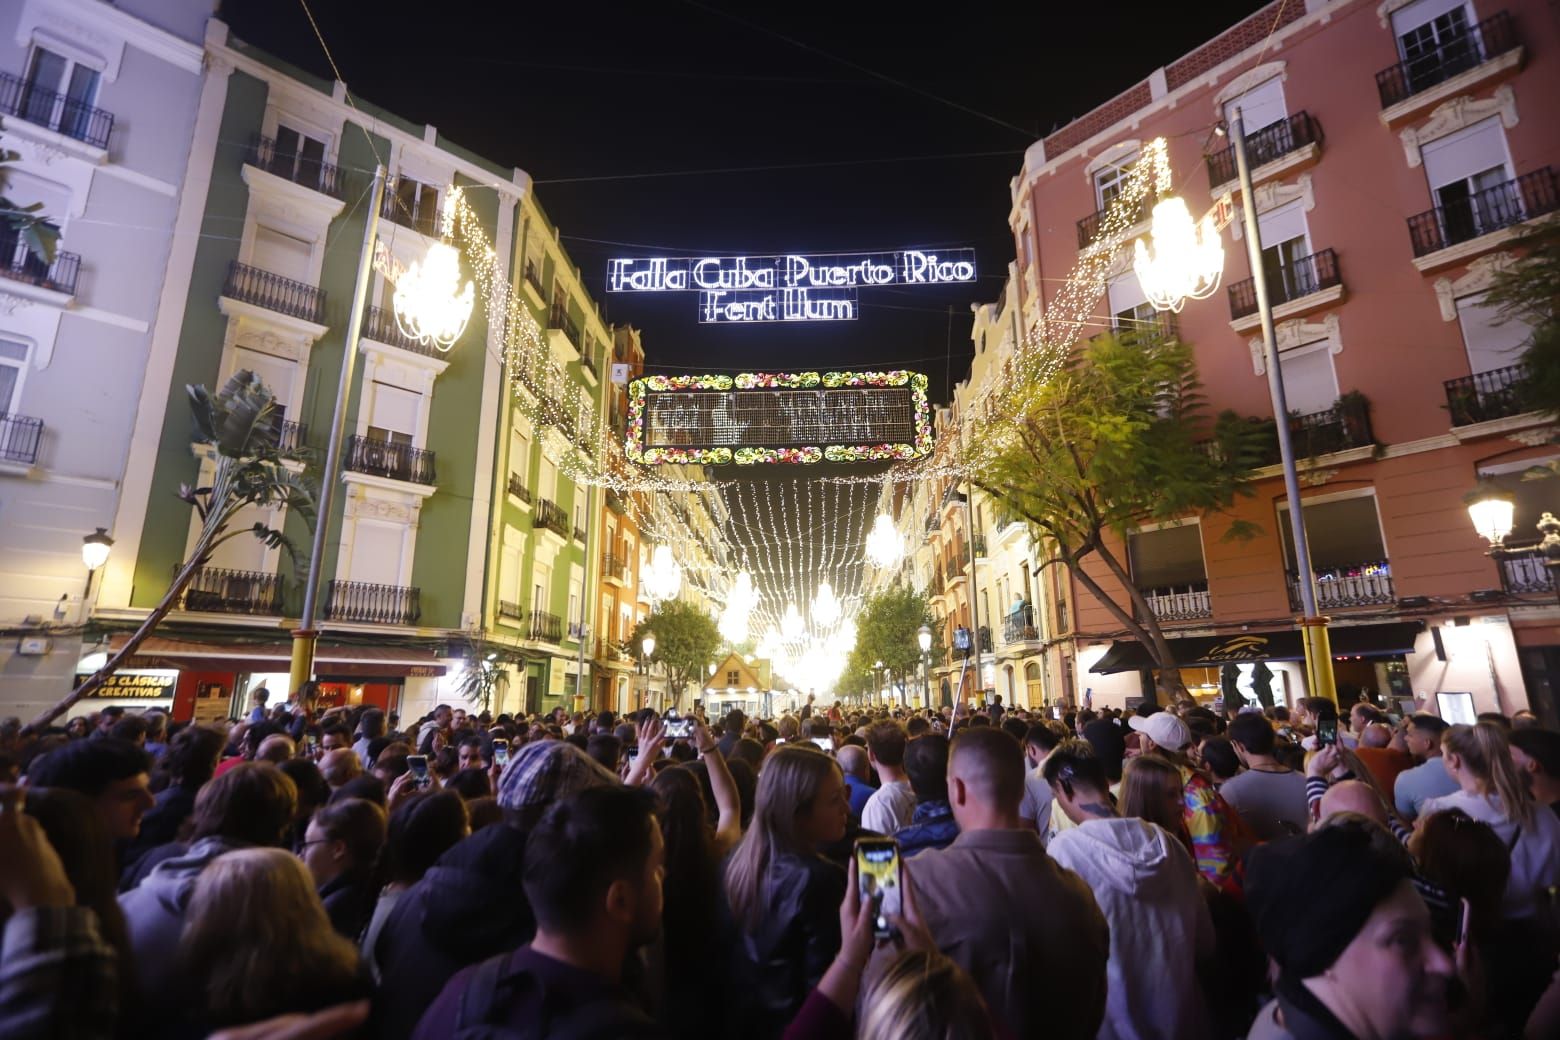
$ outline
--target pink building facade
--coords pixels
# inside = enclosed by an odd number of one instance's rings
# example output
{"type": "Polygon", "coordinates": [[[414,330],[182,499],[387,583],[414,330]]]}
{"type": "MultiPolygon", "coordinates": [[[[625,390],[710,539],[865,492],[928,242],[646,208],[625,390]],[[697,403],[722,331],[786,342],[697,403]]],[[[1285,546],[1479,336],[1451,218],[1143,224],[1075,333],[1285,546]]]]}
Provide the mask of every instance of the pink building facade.
{"type": "MultiPolygon", "coordinates": [[[[1556,457],[1554,416],[1531,410],[1517,386],[1525,327],[1499,321],[1483,295],[1512,254],[1511,239],[1560,210],[1560,23],[1543,0],[1360,0],[1356,2],[1282,1],[1269,6],[1031,147],[1011,190],[1023,326],[1032,327],[1085,251],[1115,246],[1097,239],[1123,171],[1155,137],[1167,138],[1176,190],[1197,215],[1237,185],[1229,138],[1212,132],[1239,109],[1244,119],[1283,377],[1302,470],[1304,514],[1323,611],[1333,618],[1339,698],[1352,701],[1362,691],[1390,706],[1415,695],[1470,693],[1475,711],[1533,708],[1553,721],[1560,670],[1560,606],[1551,574],[1535,551],[1493,560],[1471,526],[1462,497],[1482,478],[1506,485],[1519,499],[1512,545],[1535,544],[1540,513],[1560,509],[1560,481],[1521,481],[1524,469],[1556,457]]],[[[1303,669],[1288,651],[1296,608],[1283,483],[1276,465],[1260,471],[1254,494],[1228,516],[1189,517],[1183,525],[1133,532],[1126,548],[1135,581],[1173,632],[1188,687],[1211,698],[1222,660],[1238,661],[1240,690],[1250,698],[1257,660],[1266,661],[1277,702],[1305,694],[1303,669]],[[1221,539],[1234,519],[1254,520],[1264,533],[1246,542],[1221,539]],[[1229,641],[1252,636],[1268,646],[1227,658],[1229,641]]],[[[1224,232],[1225,266],[1221,291],[1176,315],[1175,332],[1193,346],[1211,408],[1272,417],[1247,250],[1237,221],[1224,232]]],[[[1064,651],[1072,686],[1049,696],[1116,704],[1142,694],[1142,673],[1119,625],[1076,586],[1067,630],[1047,633],[1064,651]]],[[[1147,205],[1113,262],[1093,330],[1163,328],[1131,273],[1130,240],[1147,231],[1147,205]]]]}

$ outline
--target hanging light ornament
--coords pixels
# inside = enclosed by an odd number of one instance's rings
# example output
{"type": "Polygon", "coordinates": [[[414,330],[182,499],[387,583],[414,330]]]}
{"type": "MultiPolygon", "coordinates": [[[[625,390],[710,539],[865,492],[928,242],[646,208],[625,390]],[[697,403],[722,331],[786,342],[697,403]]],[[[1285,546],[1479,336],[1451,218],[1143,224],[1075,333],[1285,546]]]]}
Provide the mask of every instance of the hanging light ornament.
{"type": "Polygon", "coordinates": [[[805,629],[805,623],[800,614],[795,603],[791,602],[787,606],[786,611],[781,622],[781,633],[786,642],[796,641],[803,633],[805,629]]]}
{"type": "Polygon", "coordinates": [[[431,344],[441,351],[448,351],[465,330],[474,306],[474,283],[468,280],[463,289],[459,288],[460,269],[458,251],[443,241],[431,245],[422,261],[411,263],[396,280],[393,302],[397,325],[404,335],[426,345],[431,344]]]}
{"type": "Polygon", "coordinates": [[[827,628],[838,622],[841,612],[840,603],[833,591],[831,584],[826,580],[820,582],[812,607],[812,621],[817,628],[827,628]]]}
{"type": "Polygon", "coordinates": [[[1142,290],[1156,309],[1179,312],[1188,299],[1203,299],[1213,294],[1219,286],[1224,262],[1224,251],[1215,218],[1210,214],[1195,223],[1184,200],[1173,196],[1159,201],[1153,208],[1151,230],[1152,252],[1141,238],[1134,243],[1134,269],[1142,290]]]}
{"type": "Polygon", "coordinates": [[[652,556],[651,564],[645,573],[641,575],[641,582],[651,600],[658,602],[674,599],[678,594],[682,584],[682,570],[674,558],[670,547],[664,544],[657,547],[652,556]]]}
{"type": "Polygon", "coordinates": [[[902,542],[892,519],[886,512],[879,512],[866,542],[866,553],[868,560],[881,569],[888,569],[896,566],[903,554],[902,542]]]}

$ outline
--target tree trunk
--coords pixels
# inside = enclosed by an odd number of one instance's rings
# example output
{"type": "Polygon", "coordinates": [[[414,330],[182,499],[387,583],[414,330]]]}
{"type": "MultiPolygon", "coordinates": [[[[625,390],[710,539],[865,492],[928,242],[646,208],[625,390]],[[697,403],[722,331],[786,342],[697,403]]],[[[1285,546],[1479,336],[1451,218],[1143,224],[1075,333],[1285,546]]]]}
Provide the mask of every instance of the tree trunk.
{"type": "Polygon", "coordinates": [[[1096,549],[1101,559],[1123,585],[1133,603],[1137,607],[1143,629],[1152,638],[1149,648],[1159,667],[1158,689],[1175,700],[1187,698],[1188,694],[1179,676],[1179,669],[1159,621],[1146,598],[1131,579],[1130,572],[1102,542],[1096,549]]]}
{"type": "Polygon", "coordinates": [[[115,655],[69,695],[31,721],[22,731],[22,735],[30,735],[42,729],[94,691],[127,660],[152,633],[174,606],[195,572],[205,561],[207,554],[200,551],[181,570],[163,598],[115,655]]]}
{"type": "Polygon", "coordinates": [[[1086,590],[1120,622],[1134,638],[1143,644],[1160,668],[1162,675],[1167,672],[1178,675],[1178,670],[1162,633],[1157,630],[1157,623],[1151,630],[1118,603],[1077,563],[1069,561],[1069,568],[1086,590]]]}

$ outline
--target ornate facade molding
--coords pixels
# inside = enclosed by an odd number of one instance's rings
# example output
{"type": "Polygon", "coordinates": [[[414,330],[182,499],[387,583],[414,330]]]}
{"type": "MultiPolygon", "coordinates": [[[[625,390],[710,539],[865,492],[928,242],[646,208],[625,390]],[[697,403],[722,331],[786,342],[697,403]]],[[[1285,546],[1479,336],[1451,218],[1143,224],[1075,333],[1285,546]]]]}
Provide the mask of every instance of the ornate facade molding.
{"type": "Polygon", "coordinates": [[[1406,128],[1399,133],[1409,167],[1416,168],[1422,164],[1422,145],[1497,114],[1503,126],[1508,129],[1518,125],[1519,117],[1515,103],[1515,94],[1511,84],[1501,84],[1490,97],[1477,99],[1469,95],[1460,95],[1445,102],[1435,108],[1426,122],[1417,127],[1406,128]]]}
{"type": "Polygon", "coordinates": [[[1414,0],[1383,0],[1376,9],[1378,19],[1382,28],[1390,28],[1391,23],[1390,16],[1395,11],[1416,1],[1414,0]]]}
{"type": "MultiPolygon", "coordinates": [[[[1315,209],[1315,199],[1311,174],[1307,172],[1300,175],[1293,184],[1279,181],[1268,181],[1256,186],[1253,191],[1253,204],[1259,215],[1298,200],[1306,213],[1315,209]]],[[[1236,241],[1243,238],[1243,223],[1239,218],[1230,223],[1231,232],[1236,241]]]]}
{"type": "Polygon", "coordinates": [[[1084,168],[1083,172],[1092,185],[1095,173],[1108,167],[1119,165],[1124,160],[1142,151],[1142,142],[1137,139],[1128,139],[1113,144],[1100,151],[1084,168]]]}
{"type": "Polygon", "coordinates": [[[348,517],[373,519],[415,527],[419,525],[421,498],[416,496],[401,496],[392,492],[388,494],[361,484],[349,484],[345,512],[348,517]]]}
{"type": "MultiPolygon", "coordinates": [[[[1320,342],[1327,342],[1330,354],[1340,354],[1343,348],[1340,331],[1340,320],[1338,314],[1328,314],[1318,323],[1299,318],[1278,323],[1275,327],[1275,347],[1279,353],[1320,342]]],[[[1266,374],[1263,345],[1261,336],[1247,340],[1253,363],[1254,373],[1259,376],[1266,374]]]]}
{"type": "Polygon", "coordinates": [[[1456,300],[1462,297],[1486,291],[1491,287],[1499,275],[1507,271],[1516,260],[1513,254],[1502,251],[1477,258],[1470,263],[1462,276],[1456,279],[1442,278],[1436,280],[1433,287],[1436,294],[1442,318],[1447,322],[1455,322],[1458,317],[1456,300]]]}
{"type": "Polygon", "coordinates": [[[1507,439],[1512,442],[1527,447],[1539,447],[1555,443],[1555,438],[1560,432],[1560,427],[1551,424],[1511,432],[1507,435],[1507,439]]]}

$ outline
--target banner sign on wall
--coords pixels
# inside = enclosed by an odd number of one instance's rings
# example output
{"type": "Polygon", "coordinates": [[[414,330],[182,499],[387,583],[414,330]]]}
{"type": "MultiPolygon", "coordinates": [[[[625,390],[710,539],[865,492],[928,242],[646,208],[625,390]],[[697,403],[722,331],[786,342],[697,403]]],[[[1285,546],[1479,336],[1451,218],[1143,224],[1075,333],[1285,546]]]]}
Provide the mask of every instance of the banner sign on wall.
{"type": "MultiPolygon", "coordinates": [[[[173,699],[178,677],[177,671],[121,671],[107,677],[102,684],[89,695],[89,699],[124,700],[140,700],[173,699]]],[[[75,684],[78,688],[89,676],[85,674],[77,674],[75,684]]]]}
{"type": "Polygon", "coordinates": [[[859,314],[858,289],[893,286],[971,283],[976,279],[975,252],[969,247],[935,252],[915,250],[853,254],[788,254],[784,255],[692,258],[619,258],[608,260],[608,292],[698,292],[698,318],[701,323],[718,324],[855,320],[859,314]]]}

